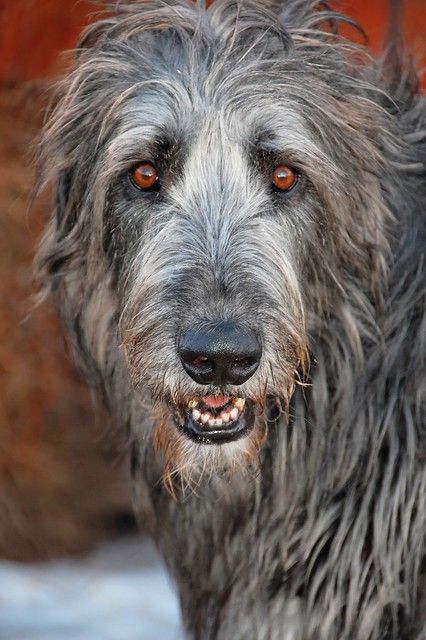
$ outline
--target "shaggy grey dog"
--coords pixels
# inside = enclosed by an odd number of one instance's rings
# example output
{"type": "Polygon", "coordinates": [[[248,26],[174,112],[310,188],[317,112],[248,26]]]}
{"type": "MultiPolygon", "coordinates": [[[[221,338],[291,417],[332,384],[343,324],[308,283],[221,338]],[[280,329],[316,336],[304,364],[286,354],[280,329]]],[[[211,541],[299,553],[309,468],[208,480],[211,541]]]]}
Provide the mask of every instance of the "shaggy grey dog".
{"type": "Polygon", "coordinates": [[[49,117],[42,147],[43,182],[54,184],[55,206],[38,261],[58,306],[74,353],[87,380],[99,391],[128,438],[135,505],[158,545],[177,584],[188,638],[204,640],[394,640],[426,638],[425,599],[422,571],[426,526],[425,317],[425,101],[416,94],[416,76],[403,56],[387,55],[380,64],[336,32],[342,16],[311,0],[218,0],[208,9],[185,0],[142,0],[122,3],[84,33],[75,69],[61,85],[59,100],[49,117]]]}

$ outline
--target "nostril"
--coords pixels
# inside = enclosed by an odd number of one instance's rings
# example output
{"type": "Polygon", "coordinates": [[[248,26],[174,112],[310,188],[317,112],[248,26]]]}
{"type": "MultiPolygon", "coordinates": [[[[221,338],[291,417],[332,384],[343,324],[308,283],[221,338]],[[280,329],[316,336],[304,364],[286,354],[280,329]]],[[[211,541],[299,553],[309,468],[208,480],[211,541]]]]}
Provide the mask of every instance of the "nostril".
{"type": "Polygon", "coordinates": [[[184,350],[180,352],[181,360],[187,365],[196,368],[201,368],[212,367],[213,363],[210,357],[206,355],[203,355],[189,351],[184,350]]]}
{"type": "Polygon", "coordinates": [[[246,357],[242,358],[238,358],[234,360],[233,365],[235,367],[237,367],[243,369],[251,367],[256,363],[257,363],[257,359],[249,357],[246,357]]]}
{"type": "Polygon", "coordinates": [[[210,366],[212,365],[210,358],[206,356],[195,356],[190,362],[191,365],[195,367],[199,367],[210,366]]]}
{"type": "Polygon", "coordinates": [[[192,350],[180,349],[180,356],[182,364],[187,373],[197,382],[206,383],[212,378],[214,371],[214,361],[209,356],[195,352],[192,350]]]}

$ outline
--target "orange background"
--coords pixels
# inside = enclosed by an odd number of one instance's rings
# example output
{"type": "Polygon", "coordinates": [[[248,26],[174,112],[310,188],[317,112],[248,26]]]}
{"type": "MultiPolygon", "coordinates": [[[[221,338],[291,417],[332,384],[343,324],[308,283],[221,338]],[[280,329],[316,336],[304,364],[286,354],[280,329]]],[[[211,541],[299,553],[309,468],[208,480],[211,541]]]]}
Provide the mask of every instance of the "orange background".
{"type": "MultiPolygon", "coordinates": [[[[100,8],[85,0],[0,0],[0,79],[11,81],[22,80],[46,75],[61,69],[66,59],[60,53],[65,49],[71,49],[75,43],[81,29],[100,8]]],[[[388,0],[347,0],[338,3],[348,14],[356,18],[369,34],[371,46],[375,49],[379,49],[388,20],[388,0]]],[[[426,53],[425,31],[426,27],[426,0],[402,0],[404,34],[420,56],[426,53]]]]}

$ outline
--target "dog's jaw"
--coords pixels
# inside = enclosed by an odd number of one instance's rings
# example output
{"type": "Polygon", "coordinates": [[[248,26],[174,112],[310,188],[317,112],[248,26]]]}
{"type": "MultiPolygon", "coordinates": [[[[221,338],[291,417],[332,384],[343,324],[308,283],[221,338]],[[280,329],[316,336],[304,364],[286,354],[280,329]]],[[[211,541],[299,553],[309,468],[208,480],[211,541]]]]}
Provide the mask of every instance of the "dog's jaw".
{"type": "Polygon", "coordinates": [[[234,441],[241,438],[253,428],[255,419],[253,402],[240,397],[228,396],[208,396],[191,399],[186,406],[180,408],[174,405],[172,407],[175,424],[187,437],[196,442],[207,444],[221,444],[234,441]]]}
{"type": "Polygon", "coordinates": [[[170,411],[170,405],[164,406],[158,416],[152,432],[154,447],[161,456],[163,467],[163,484],[173,496],[177,497],[177,487],[190,490],[199,485],[203,479],[210,479],[213,475],[226,478],[238,472],[245,473],[256,470],[260,452],[267,436],[267,421],[263,412],[257,411],[254,401],[246,401],[238,419],[230,423],[226,429],[216,426],[206,428],[201,424],[197,425],[189,412],[183,417],[181,412],[170,411]]]}

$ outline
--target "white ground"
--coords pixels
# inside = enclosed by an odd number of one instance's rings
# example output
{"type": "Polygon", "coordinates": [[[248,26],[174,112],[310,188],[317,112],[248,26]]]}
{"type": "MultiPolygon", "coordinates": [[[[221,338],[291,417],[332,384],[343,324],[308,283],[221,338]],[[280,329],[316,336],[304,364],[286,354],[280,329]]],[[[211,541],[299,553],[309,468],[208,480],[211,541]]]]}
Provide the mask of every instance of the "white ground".
{"type": "Polygon", "coordinates": [[[89,556],[81,559],[64,559],[42,564],[22,565],[0,562],[0,640],[182,640],[177,600],[170,581],[164,571],[157,554],[149,542],[131,538],[102,546],[89,556]]]}

